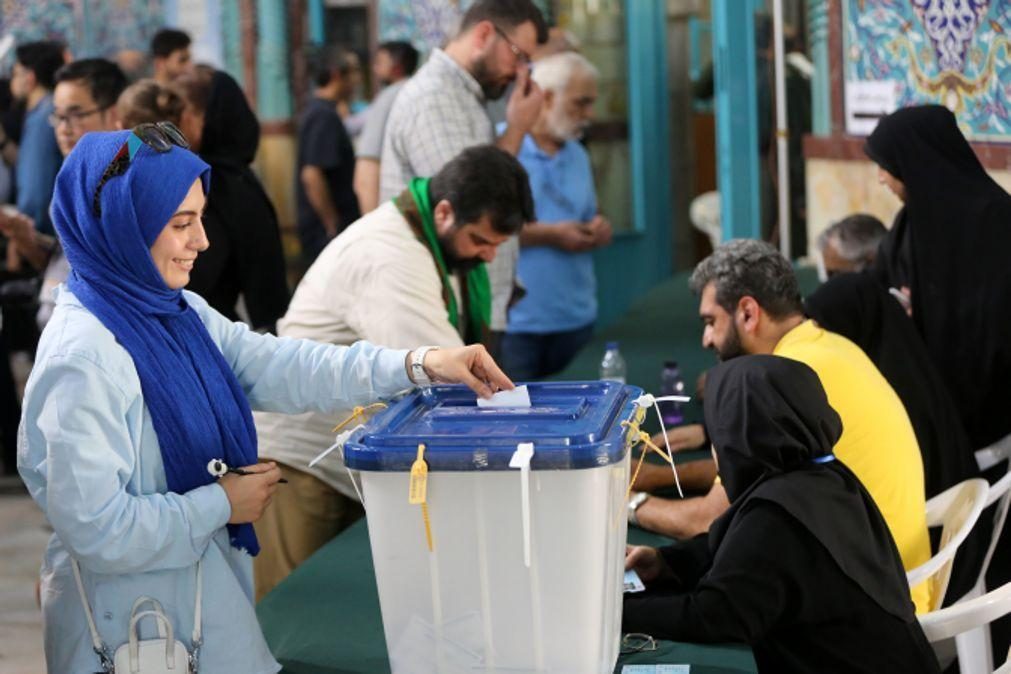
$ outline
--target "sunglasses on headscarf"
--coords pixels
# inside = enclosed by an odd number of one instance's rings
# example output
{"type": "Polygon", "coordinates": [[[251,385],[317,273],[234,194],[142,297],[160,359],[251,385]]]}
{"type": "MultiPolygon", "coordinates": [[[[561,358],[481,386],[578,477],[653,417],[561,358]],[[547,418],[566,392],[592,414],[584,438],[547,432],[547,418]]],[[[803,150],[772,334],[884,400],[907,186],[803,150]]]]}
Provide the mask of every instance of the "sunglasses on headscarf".
{"type": "Polygon", "coordinates": [[[100,196],[102,188],[112,178],[124,174],[141,146],[146,145],[158,153],[165,153],[170,151],[173,146],[189,149],[189,144],[182,132],[172,122],[143,123],[133,128],[130,135],[111,161],[103,173],[96,188],[93,200],[93,211],[96,216],[101,216],[100,196]]]}

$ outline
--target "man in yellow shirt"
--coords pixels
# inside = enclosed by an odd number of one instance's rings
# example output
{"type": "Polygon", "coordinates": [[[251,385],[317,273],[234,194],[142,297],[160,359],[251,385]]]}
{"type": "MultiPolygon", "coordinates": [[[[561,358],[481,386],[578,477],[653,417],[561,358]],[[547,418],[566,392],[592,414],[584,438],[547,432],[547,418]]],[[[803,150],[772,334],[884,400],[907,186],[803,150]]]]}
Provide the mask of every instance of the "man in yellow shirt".
{"type": "MultiPolygon", "coordinates": [[[[714,349],[721,360],[749,354],[772,354],[801,361],[817,372],[830,402],[843,421],[843,434],[834,449],[834,454],[856,474],[875,501],[891,531],[907,571],[927,561],[931,554],[927,531],[922,460],[913,428],[898,396],[862,350],[846,338],[824,330],[804,316],[800,293],[792,267],[771,245],[755,240],[732,240],[720,246],[695,269],[689,284],[700,297],[700,314],[703,324],[703,347],[714,349]]],[[[671,534],[703,530],[729,506],[723,487],[717,482],[705,497],[680,501],[651,497],[636,508],[635,520],[645,527],[671,534]],[[664,525],[678,521],[677,532],[664,525]]],[[[912,595],[918,614],[930,609],[930,587],[925,583],[913,589],[912,595]]]]}

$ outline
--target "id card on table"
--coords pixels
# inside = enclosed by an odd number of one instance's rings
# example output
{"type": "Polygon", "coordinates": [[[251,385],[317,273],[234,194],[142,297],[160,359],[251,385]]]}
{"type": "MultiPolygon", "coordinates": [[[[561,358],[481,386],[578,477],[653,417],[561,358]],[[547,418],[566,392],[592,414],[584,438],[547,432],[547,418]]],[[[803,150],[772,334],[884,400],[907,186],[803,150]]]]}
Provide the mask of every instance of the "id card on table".
{"type": "Polygon", "coordinates": [[[645,586],[635,570],[631,569],[624,572],[624,593],[635,593],[645,591],[645,586]]]}

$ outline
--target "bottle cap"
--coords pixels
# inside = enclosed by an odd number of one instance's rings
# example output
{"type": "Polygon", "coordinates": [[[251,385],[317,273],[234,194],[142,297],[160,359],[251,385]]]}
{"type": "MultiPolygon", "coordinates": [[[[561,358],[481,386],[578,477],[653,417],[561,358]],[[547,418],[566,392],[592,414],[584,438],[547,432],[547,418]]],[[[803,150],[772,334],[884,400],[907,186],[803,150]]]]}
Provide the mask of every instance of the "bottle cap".
{"type": "Polygon", "coordinates": [[[619,347],[619,342],[617,341],[608,341],[610,342],[606,342],[606,350],[617,350],[619,347]]]}
{"type": "Polygon", "coordinates": [[[668,360],[664,362],[664,369],[677,369],[679,366],[677,361],[673,360],[668,360]]]}

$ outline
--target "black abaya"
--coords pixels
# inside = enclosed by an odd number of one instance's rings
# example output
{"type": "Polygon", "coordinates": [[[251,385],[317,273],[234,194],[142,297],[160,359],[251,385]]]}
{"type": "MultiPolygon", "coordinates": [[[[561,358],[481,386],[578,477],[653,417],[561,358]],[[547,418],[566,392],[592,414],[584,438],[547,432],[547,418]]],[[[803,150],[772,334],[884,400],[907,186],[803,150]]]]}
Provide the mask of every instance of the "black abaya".
{"type": "Polygon", "coordinates": [[[973,449],[945,384],[936,370],[914,324],[893,297],[868,273],[853,273],[833,276],[805,300],[806,314],[825,329],[848,338],[860,347],[880,371],[902,401],[913,426],[923,458],[926,494],[929,498],[964,480],[978,475],[973,449]]]}
{"type": "MultiPolygon", "coordinates": [[[[923,460],[926,494],[929,499],[961,481],[980,475],[967,434],[962,427],[958,412],[913,323],[895,299],[867,272],[835,275],[805,300],[806,313],[824,328],[844,336],[858,345],[878,368],[902,401],[914,429],[923,460]]],[[[959,599],[975,585],[992,533],[992,509],[984,513],[971,535],[960,547],[946,594],[945,605],[959,599]]]]}
{"type": "Polygon", "coordinates": [[[284,257],[276,214],[272,204],[249,165],[253,160],[259,141],[259,124],[237,83],[226,72],[214,72],[205,115],[200,155],[212,168],[209,194],[203,221],[211,247],[197,258],[187,289],[201,295],[217,310],[235,321],[237,317],[236,304],[241,295],[253,328],[273,330],[276,322],[286,311],[289,298],[284,257]]]}
{"type": "Polygon", "coordinates": [[[681,641],[739,641],[752,645],[761,672],[939,672],[935,658],[917,622],[898,552],[878,509],[859,481],[830,451],[842,432],[841,420],[829,404],[816,374],[805,364],[774,356],[744,356],[721,364],[708,373],[705,406],[706,423],[717,454],[721,478],[731,505],[706,536],[660,552],[677,579],[673,586],[649,585],[648,595],[625,598],[623,629],[681,641]]]}
{"type": "Polygon", "coordinates": [[[951,394],[974,449],[984,447],[1011,433],[1011,414],[1007,413],[1011,392],[1011,269],[1007,258],[1011,245],[1011,197],[987,174],[958,127],[954,114],[940,105],[906,107],[883,118],[864,146],[872,159],[905,185],[905,204],[881,246],[873,271],[887,287],[910,287],[914,321],[936,367],[951,394]]]}

